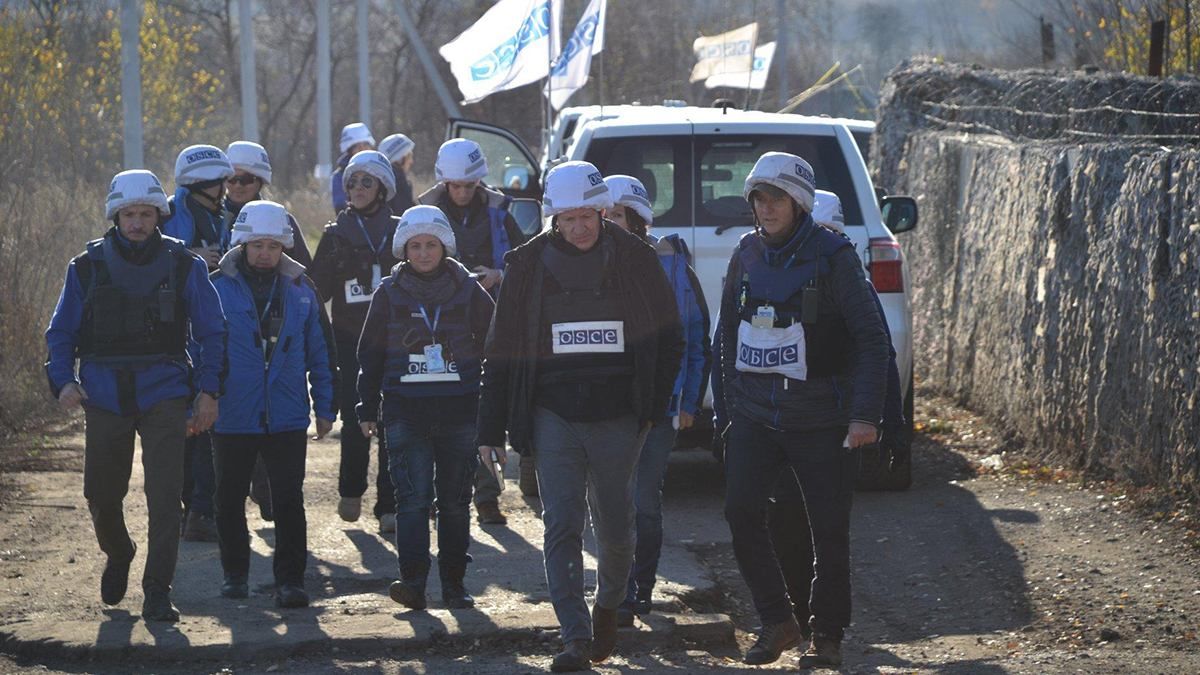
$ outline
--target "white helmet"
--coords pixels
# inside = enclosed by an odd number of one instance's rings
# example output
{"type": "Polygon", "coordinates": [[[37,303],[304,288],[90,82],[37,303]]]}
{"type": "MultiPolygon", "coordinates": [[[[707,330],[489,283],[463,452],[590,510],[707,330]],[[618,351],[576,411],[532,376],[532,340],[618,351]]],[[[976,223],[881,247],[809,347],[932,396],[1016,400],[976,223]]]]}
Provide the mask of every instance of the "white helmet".
{"type": "Polygon", "coordinates": [[[435,178],[438,182],[453,181],[476,181],[481,180],[488,175],[488,165],[481,149],[477,142],[467,139],[451,139],[440,146],[435,164],[435,178]]]}
{"type": "Polygon", "coordinates": [[[610,190],[614,204],[622,205],[634,210],[648,225],[652,224],[653,214],[650,196],[641,181],[634,177],[625,175],[613,175],[604,179],[610,190]]]}
{"type": "Polygon", "coordinates": [[[347,183],[354,174],[364,172],[380,180],[384,187],[384,201],[390,201],[396,193],[396,180],[393,168],[385,155],[378,151],[372,150],[365,150],[357,153],[351,158],[342,175],[343,187],[348,191],[347,183]]]}
{"type": "Polygon", "coordinates": [[[264,200],[255,200],[244,205],[233,223],[231,243],[235,246],[257,240],[266,239],[280,242],[286,250],[294,246],[293,232],[286,209],[278,203],[264,200]]]}
{"type": "Polygon", "coordinates": [[[234,174],[234,169],[225,153],[217,147],[209,145],[194,145],[186,148],[178,155],[175,167],[174,177],[177,186],[183,186],[228,178],[234,174]]]}
{"type": "Polygon", "coordinates": [[[397,227],[393,239],[392,254],[397,261],[406,259],[405,248],[408,241],[417,235],[428,234],[438,238],[444,246],[446,256],[456,255],[456,240],[452,229],[445,215],[440,208],[427,205],[418,205],[405,210],[397,227]]]}
{"type": "Polygon", "coordinates": [[[771,185],[783,191],[805,210],[812,213],[814,201],[815,177],[811,166],[802,158],[794,154],[779,152],[768,152],[760,157],[745,180],[743,197],[749,202],[756,186],[763,184],[771,185]]]}
{"type": "Polygon", "coordinates": [[[133,205],[142,204],[156,206],[162,215],[168,216],[170,212],[167,196],[158,178],[150,171],[138,169],[120,172],[112,179],[106,201],[106,218],[110,220],[123,208],[133,205]]]}
{"type": "Polygon", "coordinates": [[[272,173],[269,157],[264,147],[256,143],[245,141],[237,141],[229,145],[226,152],[230,162],[235,170],[240,169],[260,178],[267,184],[271,183],[272,173]]]}
{"type": "Polygon", "coordinates": [[[578,208],[589,208],[599,210],[610,208],[613,204],[612,195],[599,170],[589,162],[581,161],[569,161],[555,167],[546,175],[543,202],[543,216],[552,216],[578,208]]]}
{"type": "Polygon", "coordinates": [[[844,216],[841,202],[838,196],[831,192],[823,190],[816,190],[814,207],[812,213],[812,217],[817,224],[840,233],[844,231],[844,216]]]}
{"type": "Polygon", "coordinates": [[[368,143],[373,147],[376,145],[375,140],[368,128],[364,123],[356,122],[347,125],[343,127],[340,138],[339,145],[341,153],[345,153],[356,144],[364,142],[368,143]]]}
{"type": "Polygon", "coordinates": [[[416,144],[410,138],[403,134],[397,133],[386,137],[379,144],[378,149],[393,163],[398,163],[407,155],[411,154],[416,144]]]}

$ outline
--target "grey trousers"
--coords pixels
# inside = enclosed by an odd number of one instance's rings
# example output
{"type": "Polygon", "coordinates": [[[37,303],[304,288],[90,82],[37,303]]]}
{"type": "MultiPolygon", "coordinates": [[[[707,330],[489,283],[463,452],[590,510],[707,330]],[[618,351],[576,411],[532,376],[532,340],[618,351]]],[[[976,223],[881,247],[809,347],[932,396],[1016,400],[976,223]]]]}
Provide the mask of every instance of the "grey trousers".
{"type": "Polygon", "coordinates": [[[185,397],[160,401],[145,412],[124,416],[94,408],[86,409],[84,493],[101,550],[113,560],[128,560],[135,552],[124,520],[123,500],[127,492],[132,469],[135,431],[141,437],[145,492],[148,511],[148,547],[142,585],[145,590],[169,592],[176,567],[182,510],[181,498],[187,413],[185,397]]]}
{"type": "Polygon", "coordinates": [[[572,423],[541,407],[535,409],[533,438],[535,464],[543,510],[545,567],[552,604],[561,627],[561,638],[564,643],[592,638],[591,619],[584,595],[583,538],[587,514],[590,509],[597,546],[597,586],[595,605],[607,609],[616,609],[623,600],[634,554],[635,534],[634,477],[643,438],[635,416],[629,415],[607,421],[572,423]]]}

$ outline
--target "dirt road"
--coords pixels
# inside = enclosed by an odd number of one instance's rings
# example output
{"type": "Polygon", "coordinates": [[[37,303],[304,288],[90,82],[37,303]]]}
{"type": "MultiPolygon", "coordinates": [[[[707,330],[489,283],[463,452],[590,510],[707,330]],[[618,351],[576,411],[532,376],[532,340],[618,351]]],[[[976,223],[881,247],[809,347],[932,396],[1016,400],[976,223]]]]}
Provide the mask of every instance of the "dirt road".
{"type": "MultiPolygon", "coordinates": [[[[846,672],[1055,673],[1200,673],[1200,546],[1184,512],[1148,509],[1146,493],[1108,484],[1084,485],[1064,472],[1019,464],[1019,454],[998,455],[1005,442],[981,420],[942,399],[923,397],[919,403],[914,486],[905,493],[857,493],[853,533],[855,622],[845,641],[846,672]]],[[[79,437],[69,433],[33,441],[43,447],[30,457],[29,444],[5,448],[4,501],[0,511],[0,563],[5,600],[0,610],[0,633],[30,615],[47,615],[100,627],[108,624],[95,596],[100,562],[79,493],[79,437]],[[30,577],[38,579],[39,591],[29,591],[30,577]]],[[[731,615],[739,643],[682,637],[672,642],[634,642],[598,672],[714,672],[751,670],[737,661],[755,625],[747,591],[736,572],[721,511],[721,479],[717,465],[703,452],[686,450],[673,457],[666,490],[668,557],[677,561],[664,570],[663,609],[681,616],[731,615]]],[[[456,639],[453,623],[445,634],[414,652],[386,641],[342,643],[335,632],[325,647],[308,647],[301,653],[196,651],[202,660],[154,657],[151,651],[86,660],[26,651],[10,637],[0,669],[63,672],[270,672],[470,673],[537,672],[546,667],[556,637],[551,627],[467,641],[456,639]]],[[[493,568],[491,584],[518,595],[529,613],[545,612],[544,589],[536,568],[539,524],[532,509],[522,514],[511,482],[509,496],[522,536],[495,535],[486,545],[513,549],[522,563],[493,568]]],[[[350,611],[379,611],[386,623],[393,620],[376,583],[362,579],[325,585],[330,609],[348,597],[350,611]]],[[[311,470],[332,465],[337,443],[325,442],[310,445],[310,493],[328,493],[330,477],[311,470]]],[[[339,537],[326,542],[320,535],[313,557],[336,560],[339,537]]],[[[773,668],[794,669],[796,654],[788,654],[773,668]]],[[[130,510],[141,498],[131,490],[130,510]]]]}

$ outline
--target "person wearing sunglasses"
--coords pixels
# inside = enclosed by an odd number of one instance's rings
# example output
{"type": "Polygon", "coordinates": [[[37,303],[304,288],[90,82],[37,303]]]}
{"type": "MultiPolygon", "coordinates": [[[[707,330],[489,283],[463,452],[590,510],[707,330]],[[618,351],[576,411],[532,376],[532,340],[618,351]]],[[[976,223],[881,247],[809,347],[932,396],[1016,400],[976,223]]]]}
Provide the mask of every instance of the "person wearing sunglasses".
{"type": "Polygon", "coordinates": [[[339,141],[339,149],[341,153],[336,162],[336,166],[331,176],[331,194],[332,202],[335,213],[340,213],[348,204],[343,178],[347,164],[358,152],[375,149],[376,145],[375,140],[366,124],[359,122],[348,124],[342,129],[339,141]]]}
{"type": "MultiPolygon", "coordinates": [[[[236,141],[228,146],[226,153],[234,169],[234,174],[226,179],[226,195],[223,201],[225,229],[232,233],[233,224],[242,207],[249,202],[264,199],[264,189],[272,181],[272,169],[268,153],[261,144],[245,141],[236,141]]],[[[311,265],[312,258],[300,228],[295,218],[289,212],[287,217],[291,227],[293,245],[284,251],[288,257],[307,268],[311,265]]]]}
{"type": "MultiPolygon", "coordinates": [[[[371,449],[371,440],[361,432],[355,410],[358,399],[356,380],[359,369],[356,350],[373,292],[383,277],[397,262],[391,244],[399,218],[393,216],[388,203],[396,189],[394,172],[388,158],[378,151],[367,150],[358,153],[349,161],[342,175],[342,182],[349,204],[324,230],[309,271],[323,303],[332,299],[332,323],[340,374],[339,402],[342,420],[338,515],[346,522],[355,522],[360,518],[363,496],[367,489],[371,449]]],[[[381,446],[378,450],[379,469],[375,480],[377,495],[374,511],[382,533],[395,532],[395,501],[385,451],[381,446]]]]}
{"type": "MultiPolygon", "coordinates": [[[[439,149],[435,166],[436,185],[418,198],[419,204],[437,206],[445,213],[454,232],[457,243],[457,259],[478,276],[480,284],[496,298],[503,274],[505,254],[525,242],[525,238],[508,209],[511,198],[484,185],[482,181],[488,174],[487,160],[478,144],[470,139],[454,139],[444,143],[439,149]]],[[[475,502],[478,522],[484,525],[506,525],[508,520],[499,508],[500,484],[491,471],[482,466],[476,476],[475,502]]]]}

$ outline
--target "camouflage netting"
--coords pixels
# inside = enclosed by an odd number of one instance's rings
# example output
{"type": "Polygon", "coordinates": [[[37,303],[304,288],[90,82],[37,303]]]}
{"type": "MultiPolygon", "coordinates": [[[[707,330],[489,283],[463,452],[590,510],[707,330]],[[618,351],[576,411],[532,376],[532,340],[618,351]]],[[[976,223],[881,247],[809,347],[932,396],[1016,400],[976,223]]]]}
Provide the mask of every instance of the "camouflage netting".
{"type": "MultiPolygon", "coordinates": [[[[993,417],[1047,458],[1087,469],[1095,474],[1200,491],[1200,132],[1200,83],[1193,78],[1162,81],[1124,76],[986,71],[967,67],[918,63],[904,65],[890,76],[881,105],[874,170],[880,184],[917,197],[922,212],[917,232],[901,236],[914,290],[915,362],[925,382],[993,417]],[[1158,114],[1184,107],[1165,127],[1112,127],[1113,117],[1075,115],[1071,110],[1109,106],[1125,106],[1158,114]],[[1033,130],[1022,116],[1004,110],[1024,101],[1049,114],[1065,113],[1070,126],[1033,130]],[[975,106],[970,122],[931,115],[930,109],[975,106]]],[[[1124,119],[1147,119],[1150,115],[1130,113],[1124,119]]]]}

